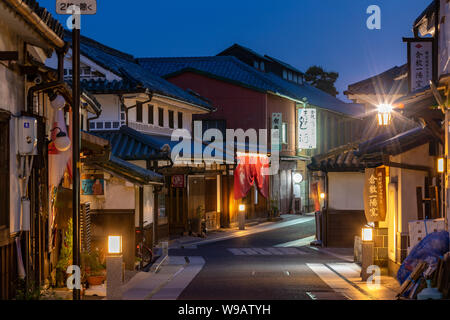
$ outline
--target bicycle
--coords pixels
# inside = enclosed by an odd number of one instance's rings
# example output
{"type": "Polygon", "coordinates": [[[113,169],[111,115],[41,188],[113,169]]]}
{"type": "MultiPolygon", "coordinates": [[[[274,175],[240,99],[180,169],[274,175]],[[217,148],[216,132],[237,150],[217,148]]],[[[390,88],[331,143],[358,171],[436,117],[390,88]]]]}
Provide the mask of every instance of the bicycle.
{"type": "Polygon", "coordinates": [[[136,247],[136,255],[140,260],[140,262],[137,268],[139,270],[143,269],[151,263],[153,258],[153,253],[152,249],[145,244],[145,233],[140,228],[136,228],[136,237],[140,240],[136,247]]]}

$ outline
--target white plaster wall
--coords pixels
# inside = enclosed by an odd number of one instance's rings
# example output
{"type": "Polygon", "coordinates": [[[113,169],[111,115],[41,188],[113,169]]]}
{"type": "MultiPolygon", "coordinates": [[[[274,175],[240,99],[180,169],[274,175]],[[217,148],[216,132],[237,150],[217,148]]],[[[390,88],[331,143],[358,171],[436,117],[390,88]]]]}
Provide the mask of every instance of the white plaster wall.
{"type": "MultiPolygon", "coordinates": [[[[16,72],[14,72],[2,64],[0,64],[0,109],[6,110],[10,112],[14,115],[19,115],[21,111],[25,109],[25,77],[20,75],[16,72]]],[[[16,133],[16,125],[17,119],[12,117],[10,121],[10,232],[13,233],[20,230],[20,199],[18,173],[18,165],[16,156],[17,152],[16,133]]],[[[19,59],[22,61],[23,42],[18,35],[13,33],[8,27],[0,21],[0,51],[19,51],[19,59]]],[[[2,63],[7,64],[7,62],[2,63]]]]}
{"type": "MultiPolygon", "coordinates": [[[[408,221],[417,220],[418,215],[416,201],[416,187],[420,186],[424,187],[424,181],[427,173],[423,171],[410,170],[395,168],[390,168],[390,180],[392,181],[393,178],[398,177],[398,191],[397,195],[398,199],[398,232],[408,233],[408,221]]],[[[429,144],[425,144],[423,145],[396,156],[391,157],[391,161],[406,164],[426,166],[433,168],[435,167],[435,157],[431,157],[428,155],[429,151],[429,144]]]]}
{"type": "Polygon", "coordinates": [[[153,223],[154,209],[154,200],[153,187],[151,186],[144,186],[144,191],[143,189],[144,197],[144,207],[143,214],[144,226],[153,223]]]}
{"type": "Polygon", "coordinates": [[[94,120],[95,121],[120,121],[120,101],[118,96],[116,95],[109,94],[105,94],[103,95],[95,95],[95,97],[101,105],[102,106],[102,110],[101,114],[99,118],[94,120]]]}
{"type": "Polygon", "coordinates": [[[364,201],[363,197],[364,181],[364,174],[355,172],[328,172],[328,186],[329,208],[340,210],[364,210],[364,201]]]}

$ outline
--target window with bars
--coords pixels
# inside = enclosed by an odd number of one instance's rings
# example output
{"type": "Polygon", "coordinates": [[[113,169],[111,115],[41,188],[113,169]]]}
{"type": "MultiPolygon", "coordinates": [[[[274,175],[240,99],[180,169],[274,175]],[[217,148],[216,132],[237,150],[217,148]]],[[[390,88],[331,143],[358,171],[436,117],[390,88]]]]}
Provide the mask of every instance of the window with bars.
{"type": "Polygon", "coordinates": [[[154,106],[152,105],[148,105],[148,124],[154,124],[154,106]]]}
{"type": "Polygon", "coordinates": [[[163,127],[164,125],[164,109],[162,108],[158,108],[158,123],[160,127],[163,127]]]}
{"type": "Polygon", "coordinates": [[[126,119],[126,111],[124,106],[122,105],[120,109],[120,117],[121,125],[125,125],[126,119]]]}
{"type": "Polygon", "coordinates": [[[178,112],[178,128],[181,128],[179,129],[183,128],[183,114],[182,112],[178,112]]]}
{"type": "Polygon", "coordinates": [[[169,128],[174,128],[174,111],[170,110],[168,112],[169,119],[168,117],[169,123],[169,128]]]}
{"type": "Polygon", "coordinates": [[[143,104],[141,102],[137,102],[136,105],[136,122],[142,122],[143,120],[143,104]]]}

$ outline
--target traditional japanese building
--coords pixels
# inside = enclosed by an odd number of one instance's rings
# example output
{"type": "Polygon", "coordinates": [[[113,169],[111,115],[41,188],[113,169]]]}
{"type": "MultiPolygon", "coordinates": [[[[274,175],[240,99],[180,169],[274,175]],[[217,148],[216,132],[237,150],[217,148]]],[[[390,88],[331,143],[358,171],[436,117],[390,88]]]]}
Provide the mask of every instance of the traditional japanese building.
{"type": "MultiPolygon", "coordinates": [[[[310,196],[308,172],[306,166],[311,156],[341,144],[353,141],[358,130],[359,117],[362,111],[361,106],[354,104],[347,104],[301,81],[301,72],[292,67],[273,58],[260,55],[253,51],[238,45],[235,45],[216,56],[211,57],[161,58],[143,58],[138,60],[142,66],[185,89],[192,89],[210,100],[218,108],[215,113],[194,116],[194,119],[201,120],[203,129],[218,128],[223,131],[227,129],[264,129],[268,130],[276,128],[280,129],[280,173],[271,177],[270,197],[274,205],[281,213],[308,212],[313,208],[310,196]],[[283,70],[288,70],[286,78],[283,70]]],[[[264,218],[264,214],[256,218],[264,218]]],[[[270,136],[267,143],[270,146],[270,136]]]]}

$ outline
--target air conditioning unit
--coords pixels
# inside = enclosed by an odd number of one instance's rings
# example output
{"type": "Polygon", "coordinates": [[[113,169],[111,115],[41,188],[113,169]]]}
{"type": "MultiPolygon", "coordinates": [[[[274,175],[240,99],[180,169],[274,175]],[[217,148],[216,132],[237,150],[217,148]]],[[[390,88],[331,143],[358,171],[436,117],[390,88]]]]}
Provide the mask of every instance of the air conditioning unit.
{"type": "Polygon", "coordinates": [[[18,125],[18,151],[20,155],[37,155],[37,126],[38,126],[36,118],[23,116],[19,118],[18,125]]]}

